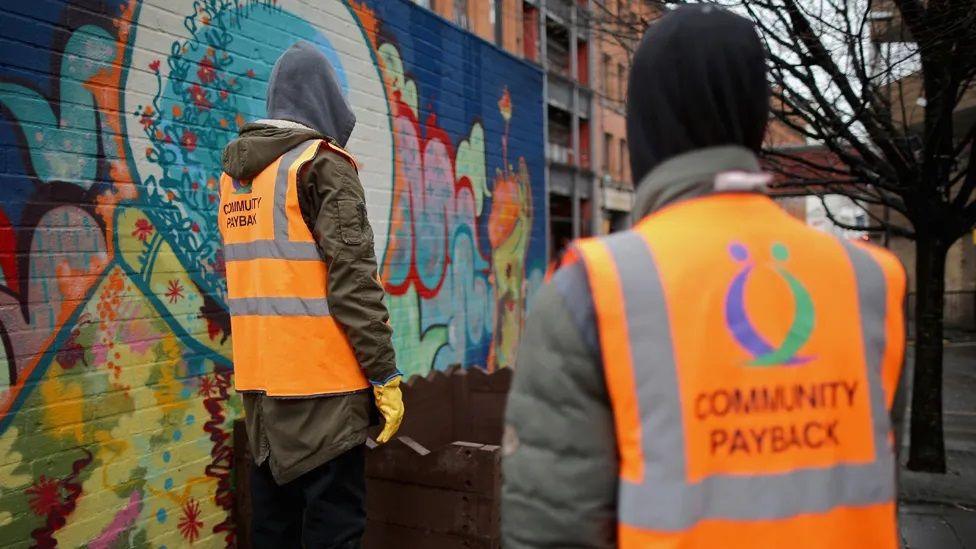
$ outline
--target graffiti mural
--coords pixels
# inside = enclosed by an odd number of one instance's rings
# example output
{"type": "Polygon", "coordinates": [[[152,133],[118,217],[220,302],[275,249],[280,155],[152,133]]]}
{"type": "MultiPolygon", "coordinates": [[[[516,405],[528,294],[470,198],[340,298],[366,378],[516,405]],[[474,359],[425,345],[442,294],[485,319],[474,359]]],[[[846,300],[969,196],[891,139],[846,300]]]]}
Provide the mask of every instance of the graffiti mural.
{"type": "MultiPolygon", "coordinates": [[[[367,30],[376,48],[389,95],[397,164],[394,176],[392,213],[382,269],[390,299],[398,355],[403,371],[414,374],[455,364],[482,366],[491,369],[513,365],[528,294],[541,283],[544,266],[546,217],[542,159],[540,81],[536,72],[487,47],[483,55],[460,55],[465,49],[476,50],[481,41],[454,28],[436,43],[418,40],[409,48],[401,48],[382,31],[367,30]],[[474,99],[451,67],[440,60],[453,57],[476,65],[468,83],[475,86],[474,99]],[[516,97],[509,90],[521,90],[516,97]]],[[[403,20],[410,5],[405,2],[376,3],[380,20],[403,20]]],[[[432,23],[437,17],[423,13],[432,23]]]]}
{"type": "Polygon", "coordinates": [[[222,252],[214,218],[221,150],[245,123],[264,116],[264,89],[276,57],[300,38],[318,45],[333,63],[359,122],[348,147],[359,160],[401,367],[409,375],[455,364],[491,369],[513,365],[528,297],[541,280],[546,253],[540,73],[404,0],[301,2],[297,0],[67,0],[16,4],[0,15],[0,348],[0,538],[25,546],[234,546],[231,422],[242,414],[235,394],[222,252]]]}

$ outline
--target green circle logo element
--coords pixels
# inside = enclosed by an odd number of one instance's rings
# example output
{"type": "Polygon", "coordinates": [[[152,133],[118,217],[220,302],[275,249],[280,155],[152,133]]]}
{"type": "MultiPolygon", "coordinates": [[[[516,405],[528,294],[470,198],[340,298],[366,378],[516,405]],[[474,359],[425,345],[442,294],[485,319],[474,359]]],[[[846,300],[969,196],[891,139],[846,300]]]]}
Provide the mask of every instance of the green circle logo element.
{"type": "Polygon", "coordinates": [[[750,320],[746,309],[744,295],[747,281],[755,266],[745,245],[734,241],[729,247],[730,256],[737,262],[742,264],[742,268],[733,279],[726,293],[725,306],[725,320],[729,330],[739,345],[753,357],[747,365],[758,367],[785,366],[797,366],[811,361],[814,356],[801,356],[797,354],[810,338],[815,324],[815,313],[813,301],[808,290],[804,286],[783,264],[789,259],[789,249],[779,242],[772,246],[771,252],[775,261],[774,270],[787,284],[791,293],[794,306],[793,317],[786,335],[782,342],[777,346],[770,344],[768,339],[757,330],[750,320]]]}

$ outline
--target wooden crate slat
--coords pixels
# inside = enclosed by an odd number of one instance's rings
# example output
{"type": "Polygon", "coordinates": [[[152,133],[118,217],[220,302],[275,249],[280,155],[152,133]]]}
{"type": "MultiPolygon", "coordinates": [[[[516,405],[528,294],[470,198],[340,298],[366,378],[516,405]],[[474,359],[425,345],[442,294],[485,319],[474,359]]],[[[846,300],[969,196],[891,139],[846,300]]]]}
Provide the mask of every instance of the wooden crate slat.
{"type": "Polygon", "coordinates": [[[450,490],[414,485],[410,485],[382,479],[370,479],[367,488],[367,516],[370,522],[394,524],[429,531],[449,534],[493,538],[497,529],[497,502],[490,497],[450,490]]]}
{"type": "Polygon", "coordinates": [[[367,477],[394,480],[411,484],[489,495],[498,490],[499,480],[496,473],[500,466],[500,451],[497,446],[488,446],[463,442],[455,442],[422,455],[399,439],[369,451],[367,463],[367,477]]]}
{"type": "Polygon", "coordinates": [[[491,539],[462,536],[426,531],[394,524],[371,522],[370,527],[367,531],[364,541],[364,549],[500,549],[500,542],[496,539],[491,539]]]}

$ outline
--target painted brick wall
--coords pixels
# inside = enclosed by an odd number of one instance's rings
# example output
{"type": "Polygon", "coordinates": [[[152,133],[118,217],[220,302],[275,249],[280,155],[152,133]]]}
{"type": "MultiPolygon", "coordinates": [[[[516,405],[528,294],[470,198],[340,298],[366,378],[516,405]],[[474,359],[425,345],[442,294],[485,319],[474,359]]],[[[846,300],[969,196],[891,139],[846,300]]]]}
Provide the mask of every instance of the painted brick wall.
{"type": "Polygon", "coordinates": [[[244,122],[264,115],[264,87],[274,59],[298,38],[314,41],[334,61],[359,121],[349,147],[359,157],[402,369],[411,375],[454,364],[492,369],[512,365],[528,297],[541,282],[546,252],[541,73],[406,1],[32,0],[7,2],[0,16],[0,546],[229,546],[233,544],[230,423],[242,413],[234,391],[222,253],[214,218],[220,150],[244,122]]]}

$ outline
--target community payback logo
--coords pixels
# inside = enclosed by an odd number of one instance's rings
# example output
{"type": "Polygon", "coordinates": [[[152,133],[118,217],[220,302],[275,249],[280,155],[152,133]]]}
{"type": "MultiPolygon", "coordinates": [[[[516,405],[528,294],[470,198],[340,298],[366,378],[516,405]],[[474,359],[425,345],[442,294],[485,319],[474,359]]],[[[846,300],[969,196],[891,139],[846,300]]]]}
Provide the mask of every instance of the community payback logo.
{"type": "Polygon", "coordinates": [[[752,359],[747,364],[754,367],[793,366],[804,364],[812,360],[814,356],[799,356],[799,352],[809,339],[814,327],[815,319],[814,304],[809,292],[795,276],[787,270],[784,264],[789,259],[789,251],[785,245],[777,243],[772,246],[772,255],[775,261],[772,268],[787,284],[791,291],[794,305],[794,314],[789,328],[783,341],[775,348],[753,325],[747,313],[744,296],[747,282],[756,265],[752,259],[746,246],[736,242],[729,245],[729,253],[736,262],[742,264],[742,268],[733,279],[726,294],[725,307],[725,316],[727,327],[739,345],[751,355],[752,359]]]}
{"type": "MultiPolygon", "coordinates": [[[[808,451],[841,446],[843,427],[849,419],[862,390],[858,379],[845,376],[823,379],[816,369],[797,370],[792,380],[773,383],[756,383],[758,378],[749,376],[750,385],[729,384],[698,392],[693,399],[693,418],[708,425],[705,430],[711,455],[728,458],[768,455],[791,451],[808,451]]],[[[815,327],[815,306],[810,293],[801,281],[786,267],[791,253],[781,242],[771,246],[772,261],[758,264],[743,243],[733,242],[727,247],[731,258],[742,267],[732,279],[725,296],[725,323],[735,342],[751,356],[743,365],[750,368],[796,367],[810,363],[817,356],[803,352],[815,327]],[[775,345],[751,321],[745,298],[745,289],[752,273],[761,268],[769,268],[786,283],[792,298],[793,310],[786,335],[775,345]]]]}
{"type": "MultiPolygon", "coordinates": [[[[251,226],[257,224],[257,212],[260,207],[262,196],[248,196],[246,197],[232,200],[222,205],[222,210],[225,217],[224,222],[227,229],[251,226]]],[[[232,178],[233,196],[247,195],[251,195],[253,190],[253,180],[243,180],[236,178],[232,178]]]]}

